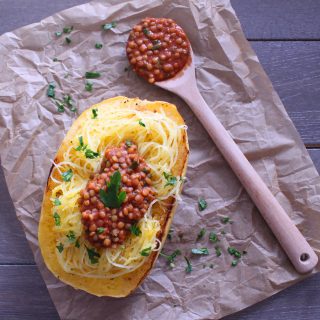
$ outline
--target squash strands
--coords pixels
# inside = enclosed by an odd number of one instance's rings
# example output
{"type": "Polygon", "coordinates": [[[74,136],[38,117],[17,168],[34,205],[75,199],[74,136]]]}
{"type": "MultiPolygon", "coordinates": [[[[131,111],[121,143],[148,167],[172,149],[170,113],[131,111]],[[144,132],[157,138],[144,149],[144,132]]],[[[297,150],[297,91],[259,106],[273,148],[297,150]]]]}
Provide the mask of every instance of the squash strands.
{"type": "Polygon", "coordinates": [[[186,169],[188,154],[186,127],[182,118],[174,105],[163,102],[152,102],[122,97],[115,97],[93,106],[82,113],[72,126],[60,146],[53,163],[44,195],[39,228],[39,242],[44,261],[52,273],[61,280],[77,289],[81,289],[98,296],[124,297],[131,293],[142,281],[151,269],[166,238],[173,217],[186,169]],[[125,141],[133,141],[138,147],[138,151],[151,169],[152,178],[152,186],[156,191],[156,198],[151,204],[147,212],[137,225],[141,232],[137,235],[132,234],[125,240],[124,244],[113,249],[109,248],[95,249],[85,238],[78,201],[80,191],[84,189],[91,175],[99,171],[103,153],[106,147],[116,146],[125,141]],[[93,151],[97,156],[88,158],[85,154],[84,149],[93,151]]]}

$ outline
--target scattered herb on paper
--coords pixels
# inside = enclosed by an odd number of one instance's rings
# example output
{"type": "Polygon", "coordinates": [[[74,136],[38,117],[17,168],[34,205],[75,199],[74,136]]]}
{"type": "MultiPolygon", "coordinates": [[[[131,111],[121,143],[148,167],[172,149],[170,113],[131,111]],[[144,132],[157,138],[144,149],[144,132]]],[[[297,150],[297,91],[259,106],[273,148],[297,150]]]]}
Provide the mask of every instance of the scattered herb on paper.
{"type": "Polygon", "coordinates": [[[187,267],[185,269],[186,273],[191,273],[192,269],[192,265],[188,258],[185,256],[184,257],[186,261],[187,265],[187,267]]]}
{"type": "Polygon", "coordinates": [[[103,30],[107,30],[106,31],[116,27],[117,25],[118,24],[114,21],[110,22],[112,23],[107,23],[103,25],[102,26],[103,30]]]}
{"type": "Polygon", "coordinates": [[[47,96],[53,98],[55,98],[55,83],[51,82],[51,84],[50,82],[47,90],[47,96]]]}
{"type": "Polygon", "coordinates": [[[206,209],[207,207],[207,203],[205,199],[201,198],[198,200],[198,207],[200,211],[202,211],[206,209]]]}
{"type": "MultiPolygon", "coordinates": [[[[86,81],[85,86],[85,90],[89,92],[92,92],[93,87],[93,83],[89,81],[86,81]]],[[[95,110],[97,110],[96,108],[95,110]]]]}
{"type": "Polygon", "coordinates": [[[96,49],[101,49],[103,46],[103,44],[101,43],[96,43],[95,46],[96,49]]]}
{"type": "Polygon", "coordinates": [[[70,37],[66,37],[65,40],[66,43],[69,44],[72,42],[72,41],[70,37]]]}
{"type": "Polygon", "coordinates": [[[210,232],[209,237],[209,241],[213,243],[215,243],[219,241],[217,234],[214,232],[210,232]]]}
{"type": "Polygon", "coordinates": [[[207,248],[194,248],[191,250],[192,254],[199,255],[209,255],[209,252],[207,248]]]}
{"type": "Polygon", "coordinates": [[[202,228],[198,234],[197,237],[197,241],[203,238],[206,232],[206,229],[202,228]]]}
{"type": "Polygon", "coordinates": [[[179,255],[181,255],[181,251],[178,249],[176,250],[170,255],[165,254],[161,252],[160,255],[161,256],[167,259],[167,262],[171,268],[175,267],[174,262],[175,258],[179,255]]]}
{"type": "Polygon", "coordinates": [[[222,251],[220,247],[216,246],[215,249],[216,256],[219,257],[222,255],[222,251]]]}
{"type": "Polygon", "coordinates": [[[170,228],[167,236],[168,240],[172,240],[172,235],[174,231],[172,228],[170,228]]]}
{"type": "Polygon", "coordinates": [[[85,78],[88,79],[95,79],[100,77],[101,75],[101,73],[100,72],[88,71],[85,73],[85,78]]]}
{"type": "Polygon", "coordinates": [[[67,27],[69,26],[67,26],[63,28],[63,33],[68,34],[70,34],[72,32],[73,28],[73,26],[67,27]]]}

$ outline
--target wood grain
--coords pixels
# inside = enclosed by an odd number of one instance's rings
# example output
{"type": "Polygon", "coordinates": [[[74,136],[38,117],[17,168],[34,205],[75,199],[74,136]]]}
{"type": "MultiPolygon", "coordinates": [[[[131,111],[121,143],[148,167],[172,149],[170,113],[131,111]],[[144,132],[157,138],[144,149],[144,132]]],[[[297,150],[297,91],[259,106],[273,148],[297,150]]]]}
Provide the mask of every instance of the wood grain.
{"type": "Polygon", "coordinates": [[[259,0],[231,0],[232,5],[240,21],[245,34],[248,39],[264,39],[268,40],[277,39],[320,39],[320,5],[319,0],[259,0]]]}

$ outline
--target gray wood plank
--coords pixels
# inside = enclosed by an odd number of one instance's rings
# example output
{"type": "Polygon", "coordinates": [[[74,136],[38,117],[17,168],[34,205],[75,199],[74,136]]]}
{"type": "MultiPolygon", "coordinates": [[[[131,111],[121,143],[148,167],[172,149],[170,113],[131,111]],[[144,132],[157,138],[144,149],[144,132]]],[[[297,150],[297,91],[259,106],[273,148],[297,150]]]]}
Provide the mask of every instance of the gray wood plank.
{"type": "Polygon", "coordinates": [[[7,320],[58,320],[59,318],[54,306],[50,298],[44,283],[36,266],[0,266],[0,319],[7,320]]]}
{"type": "Polygon", "coordinates": [[[247,39],[320,39],[320,21],[319,17],[320,11],[320,2],[317,0],[267,0],[231,0],[232,5],[238,16],[247,39]]]}
{"type": "Polygon", "coordinates": [[[309,42],[291,41],[273,42],[253,41],[251,44],[271,81],[275,89],[278,93],[289,115],[293,121],[305,144],[311,146],[320,146],[320,132],[319,128],[320,120],[320,42],[309,42]]]}

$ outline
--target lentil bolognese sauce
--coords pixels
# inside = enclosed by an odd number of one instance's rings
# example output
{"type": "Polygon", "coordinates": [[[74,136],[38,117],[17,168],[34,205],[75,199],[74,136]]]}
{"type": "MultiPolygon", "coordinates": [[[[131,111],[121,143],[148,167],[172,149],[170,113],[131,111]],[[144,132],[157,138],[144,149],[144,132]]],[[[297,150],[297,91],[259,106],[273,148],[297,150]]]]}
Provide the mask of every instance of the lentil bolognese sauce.
{"type": "Polygon", "coordinates": [[[95,174],[84,189],[80,193],[79,203],[86,236],[89,242],[97,248],[106,247],[110,247],[115,248],[124,242],[130,233],[132,226],[140,220],[147,211],[150,204],[155,198],[155,191],[151,186],[152,183],[151,178],[150,169],[143,158],[137,153],[137,146],[130,141],[126,141],[126,143],[122,142],[119,147],[108,147],[105,151],[104,158],[102,162],[100,173],[95,174]],[[122,184],[118,191],[124,192],[123,202],[119,208],[114,208],[106,206],[101,198],[101,190],[107,192],[113,187],[109,184],[116,172],[118,174],[122,184]]]}
{"type": "Polygon", "coordinates": [[[162,18],[145,18],[135,25],[130,33],[126,49],[128,58],[135,72],[140,76],[144,78],[150,83],[165,80],[173,77],[182,70],[189,60],[190,52],[190,45],[187,37],[182,28],[175,23],[172,19],[162,18]]]}

